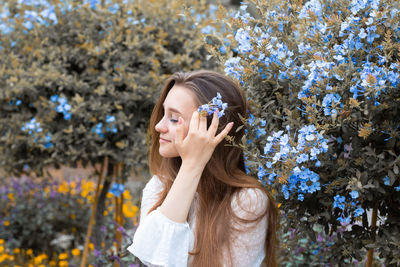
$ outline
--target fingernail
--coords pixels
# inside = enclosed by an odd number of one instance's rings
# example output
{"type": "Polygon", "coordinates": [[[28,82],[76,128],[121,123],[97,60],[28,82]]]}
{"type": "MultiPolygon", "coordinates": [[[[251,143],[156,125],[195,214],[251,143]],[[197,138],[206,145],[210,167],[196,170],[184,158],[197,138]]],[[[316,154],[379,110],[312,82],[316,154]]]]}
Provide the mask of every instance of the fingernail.
{"type": "Polygon", "coordinates": [[[234,122],[230,122],[229,125],[232,126],[234,125],[234,122]]]}

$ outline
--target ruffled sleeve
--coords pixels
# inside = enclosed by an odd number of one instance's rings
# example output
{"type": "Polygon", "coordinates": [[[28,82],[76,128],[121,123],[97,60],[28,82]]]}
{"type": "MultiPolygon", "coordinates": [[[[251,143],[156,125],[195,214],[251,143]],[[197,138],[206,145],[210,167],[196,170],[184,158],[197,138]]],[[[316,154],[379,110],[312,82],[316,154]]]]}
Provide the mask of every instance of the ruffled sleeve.
{"type": "MultiPolygon", "coordinates": [[[[247,224],[234,222],[234,227],[245,231],[236,233],[231,238],[231,250],[232,264],[227,265],[230,261],[227,254],[224,258],[225,266],[242,267],[240,266],[257,267],[261,266],[265,255],[265,239],[267,227],[267,216],[265,216],[258,222],[249,223],[247,224]]],[[[241,218],[248,219],[254,219],[264,213],[267,208],[268,198],[266,194],[259,189],[243,189],[232,201],[232,208],[235,214],[241,218]]]]}
{"type": "Polygon", "coordinates": [[[158,198],[158,193],[163,189],[163,185],[157,176],[153,176],[143,190],[140,222],[133,239],[133,243],[127,249],[148,266],[162,266],[166,267],[183,266],[187,266],[188,254],[191,244],[194,238],[193,234],[187,222],[183,223],[178,223],[171,220],[165,216],[157,209],[147,214],[150,209],[156,202],[158,198]]]}

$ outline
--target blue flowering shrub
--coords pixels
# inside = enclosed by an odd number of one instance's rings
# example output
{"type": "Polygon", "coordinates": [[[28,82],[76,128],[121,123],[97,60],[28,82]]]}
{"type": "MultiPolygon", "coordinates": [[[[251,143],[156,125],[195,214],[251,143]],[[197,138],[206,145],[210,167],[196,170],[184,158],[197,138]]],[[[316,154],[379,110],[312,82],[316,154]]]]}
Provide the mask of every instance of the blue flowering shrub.
{"type": "MultiPolygon", "coordinates": [[[[247,6],[243,4],[237,12],[230,13],[221,9],[214,24],[210,23],[216,30],[210,44],[210,51],[224,66],[226,73],[238,81],[245,89],[252,104],[248,118],[243,118],[248,131],[243,140],[230,140],[245,148],[247,171],[257,177],[263,184],[271,189],[280,205],[283,219],[282,227],[283,237],[294,231],[299,238],[305,238],[315,245],[319,236],[336,237],[321,245],[320,249],[310,251],[311,247],[303,247],[305,254],[311,256],[303,262],[314,266],[343,264],[353,266],[366,260],[367,251],[388,266],[398,266],[400,262],[400,171],[400,86],[399,82],[400,46],[400,5],[397,1],[361,0],[311,0],[303,4],[299,1],[287,1],[274,6],[268,1],[251,1],[258,13],[253,17],[247,11],[247,6]]],[[[291,255],[299,245],[283,238],[281,261],[289,264],[293,259],[291,255]]]]}

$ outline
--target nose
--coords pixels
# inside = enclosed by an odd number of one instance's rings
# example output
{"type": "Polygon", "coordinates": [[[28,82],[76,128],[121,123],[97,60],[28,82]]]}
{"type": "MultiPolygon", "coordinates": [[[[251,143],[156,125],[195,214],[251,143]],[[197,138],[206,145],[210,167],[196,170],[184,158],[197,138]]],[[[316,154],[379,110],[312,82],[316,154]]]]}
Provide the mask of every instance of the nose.
{"type": "Polygon", "coordinates": [[[169,130],[168,129],[165,123],[164,122],[164,118],[163,118],[156,124],[155,129],[156,131],[160,133],[165,133],[169,130]]]}

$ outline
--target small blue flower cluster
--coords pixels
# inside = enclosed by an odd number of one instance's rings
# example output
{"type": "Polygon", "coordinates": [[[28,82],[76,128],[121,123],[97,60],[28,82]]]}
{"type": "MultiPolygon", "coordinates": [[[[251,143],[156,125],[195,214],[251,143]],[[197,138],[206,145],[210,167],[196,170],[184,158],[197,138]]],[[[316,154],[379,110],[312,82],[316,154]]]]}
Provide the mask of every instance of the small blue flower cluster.
{"type": "Polygon", "coordinates": [[[204,104],[200,106],[199,105],[198,112],[203,116],[211,115],[215,112],[217,112],[218,118],[222,117],[225,113],[225,109],[226,109],[228,105],[227,103],[223,103],[222,100],[221,94],[218,92],[216,97],[213,98],[208,104],[204,104]]]}
{"type": "Polygon", "coordinates": [[[321,189],[319,179],[319,175],[316,173],[302,166],[301,168],[297,167],[293,170],[293,174],[288,178],[288,184],[282,184],[282,192],[285,199],[289,199],[290,195],[294,193],[298,193],[298,199],[303,202],[304,198],[304,194],[309,193],[311,194],[321,189]]]}
{"type": "Polygon", "coordinates": [[[290,137],[290,126],[285,127],[288,133],[282,131],[276,132],[267,138],[267,142],[264,148],[264,157],[269,159],[264,166],[259,166],[258,177],[262,182],[265,176],[268,176],[268,183],[272,183],[277,176],[274,170],[270,173],[267,169],[271,170],[278,167],[277,164],[290,161],[296,164],[291,171],[287,184],[282,185],[282,189],[285,199],[288,199],[291,193],[298,193],[298,199],[302,201],[305,193],[313,193],[321,189],[318,174],[303,166],[302,165],[310,161],[317,161],[313,164],[318,168],[321,164],[317,157],[319,154],[327,152],[328,148],[327,141],[316,129],[314,125],[309,125],[303,127],[296,132],[293,137],[290,137]],[[298,139],[295,144],[289,140],[296,140],[296,134],[298,139]]]}
{"type": "MultiPolygon", "coordinates": [[[[257,120],[257,123],[254,115],[248,112],[249,115],[248,116],[247,123],[252,127],[254,127],[254,130],[253,130],[256,135],[255,134],[255,139],[257,139],[266,134],[265,125],[266,127],[266,120],[262,119],[257,120]]],[[[251,144],[252,143],[252,139],[248,138],[247,139],[247,144],[251,144]]],[[[245,133],[247,136],[247,129],[245,129],[245,133]]]]}
{"type": "Polygon", "coordinates": [[[334,197],[333,208],[337,208],[341,210],[341,216],[337,219],[343,224],[349,224],[351,221],[351,217],[358,217],[362,215],[365,211],[362,207],[358,206],[359,204],[358,200],[359,196],[359,192],[355,190],[354,190],[350,192],[351,199],[352,200],[347,202],[345,196],[342,196],[338,194],[334,197]],[[346,211],[347,216],[345,216],[346,207],[347,205],[347,213],[346,211]]]}
{"type": "Polygon", "coordinates": [[[29,134],[39,133],[43,131],[43,130],[40,126],[40,122],[38,122],[36,121],[36,117],[33,117],[30,122],[25,123],[21,128],[21,130],[25,132],[28,131],[29,134]]]}
{"type": "Polygon", "coordinates": [[[118,197],[125,191],[125,188],[123,184],[113,183],[113,184],[109,192],[115,196],[118,197]]]}
{"type": "Polygon", "coordinates": [[[68,112],[71,110],[71,105],[69,104],[68,103],[67,99],[63,97],[59,97],[58,95],[54,95],[50,97],[51,102],[56,104],[58,101],[58,105],[55,108],[55,110],[59,113],[63,113],[64,119],[66,120],[70,120],[71,118],[71,113],[68,112]]]}
{"type": "MultiPolygon", "coordinates": [[[[118,131],[114,122],[115,122],[115,116],[107,115],[106,118],[106,125],[105,129],[107,133],[108,132],[117,133],[118,131]]],[[[92,128],[92,132],[96,133],[97,134],[102,138],[104,138],[104,136],[103,123],[101,122],[97,124],[92,128]]]]}
{"type": "Polygon", "coordinates": [[[31,121],[25,123],[21,128],[22,131],[26,132],[31,135],[35,137],[34,141],[35,143],[39,142],[43,144],[46,149],[49,148],[53,147],[53,143],[51,142],[52,138],[51,134],[49,133],[47,133],[44,137],[36,137],[38,133],[44,132],[43,131],[43,130],[40,126],[40,122],[38,122],[36,121],[36,117],[35,117],[31,119],[31,121]]]}
{"type": "Polygon", "coordinates": [[[224,70],[227,75],[231,76],[239,81],[243,85],[242,75],[244,70],[244,68],[241,64],[240,66],[240,57],[233,57],[229,59],[224,63],[225,68],[224,70]]]}

